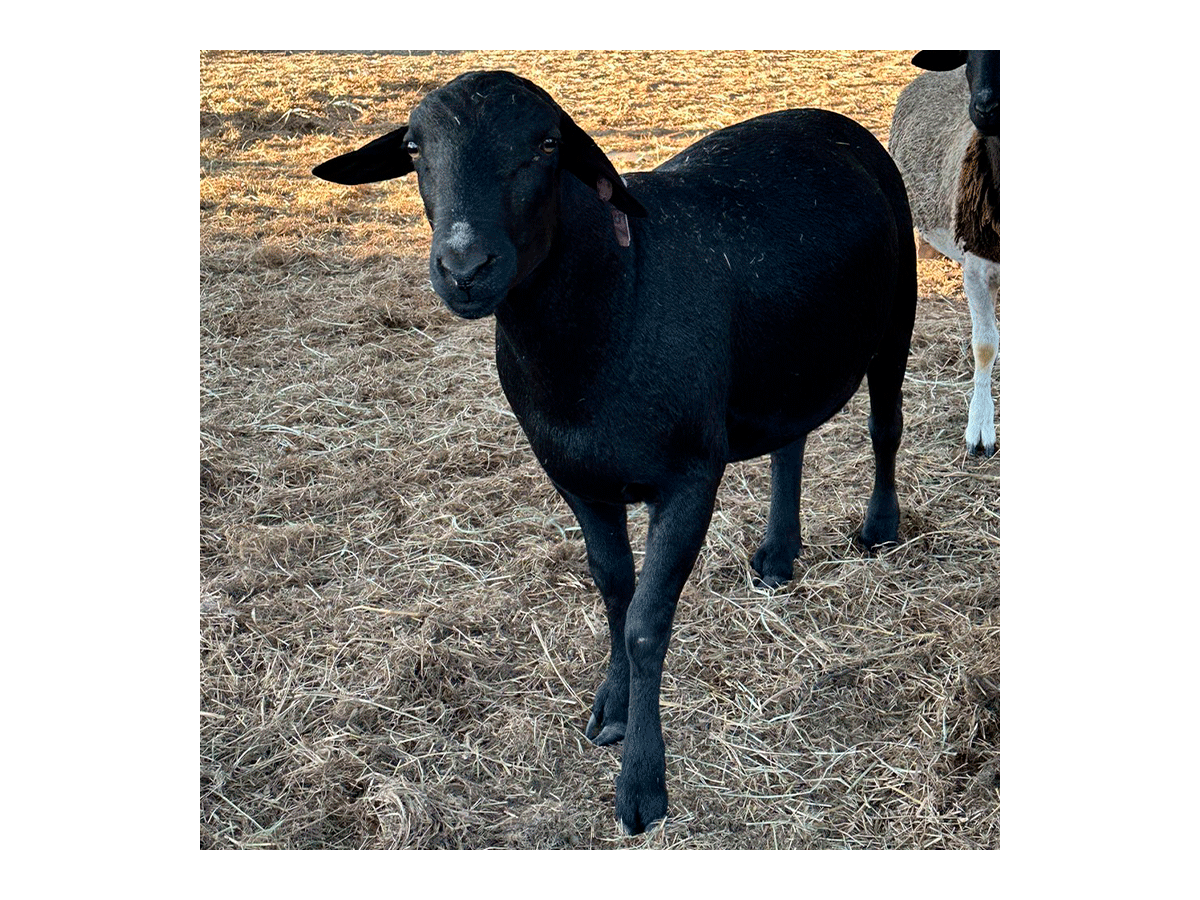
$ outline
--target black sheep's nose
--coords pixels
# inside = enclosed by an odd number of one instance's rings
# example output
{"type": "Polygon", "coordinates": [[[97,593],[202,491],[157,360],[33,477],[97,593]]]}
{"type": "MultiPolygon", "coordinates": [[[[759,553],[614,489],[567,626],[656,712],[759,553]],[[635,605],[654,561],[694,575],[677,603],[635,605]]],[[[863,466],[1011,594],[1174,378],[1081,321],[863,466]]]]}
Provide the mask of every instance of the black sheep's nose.
{"type": "Polygon", "coordinates": [[[476,279],[495,257],[487,253],[476,233],[466,222],[458,221],[451,226],[440,241],[436,259],[440,271],[460,288],[465,290],[476,279]]]}
{"type": "Polygon", "coordinates": [[[495,257],[481,252],[463,255],[455,252],[447,252],[438,257],[438,264],[443,273],[461,289],[467,289],[489,265],[495,257]]]}

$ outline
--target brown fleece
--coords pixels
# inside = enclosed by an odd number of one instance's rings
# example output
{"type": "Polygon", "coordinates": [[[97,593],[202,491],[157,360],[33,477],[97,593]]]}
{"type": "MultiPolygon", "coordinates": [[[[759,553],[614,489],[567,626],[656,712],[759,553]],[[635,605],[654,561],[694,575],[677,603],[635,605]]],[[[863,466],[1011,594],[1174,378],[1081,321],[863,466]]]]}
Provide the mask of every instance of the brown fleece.
{"type": "Polygon", "coordinates": [[[956,205],[955,239],[970,253],[1000,263],[1000,208],[998,160],[990,160],[982,136],[975,132],[965,154],[960,175],[956,205]]]}

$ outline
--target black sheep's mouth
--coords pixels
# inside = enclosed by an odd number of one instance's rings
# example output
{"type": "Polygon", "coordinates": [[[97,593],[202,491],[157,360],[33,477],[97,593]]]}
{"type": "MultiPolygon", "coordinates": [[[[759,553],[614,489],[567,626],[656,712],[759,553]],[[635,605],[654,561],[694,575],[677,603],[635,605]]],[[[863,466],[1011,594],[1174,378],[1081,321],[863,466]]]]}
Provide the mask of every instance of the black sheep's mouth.
{"type": "Polygon", "coordinates": [[[480,290],[471,288],[465,289],[450,286],[448,290],[437,290],[439,295],[449,310],[459,317],[470,320],[483,318],[492,313],[505,297],[505,293],[480,290]]]}

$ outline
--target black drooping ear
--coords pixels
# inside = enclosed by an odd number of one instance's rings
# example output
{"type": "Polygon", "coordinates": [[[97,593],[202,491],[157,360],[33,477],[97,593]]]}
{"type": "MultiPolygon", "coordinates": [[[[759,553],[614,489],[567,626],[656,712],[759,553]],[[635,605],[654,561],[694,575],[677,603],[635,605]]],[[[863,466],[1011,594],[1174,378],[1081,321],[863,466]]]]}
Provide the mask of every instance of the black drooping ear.
{"type": "Polygon", "coordinates": [[[344,185],[355,185],[381,181],[399,177],[414,171],[413,160],[404,147],[407,129],[406,125],[372,141],[360,148],[327,161],[314,168],[311,173],[325,180],[344,185]]]}
{"type": "Polygon", "coordinates": [[[967,50],[924,50],[918,52],[912,59],[912,64],[924,69],[934,71],[949,71],[957,68],[965,64],[967,60],[967,50]]]}
{"type": "Polygon", "coordinates": [[[562,135],[562,166],[593,190],[602,191],[601,182],[606,181],[611,187],[611,197],[601,197],[618,210],[632,216],[643,217],[647,215],[646,210],[627,190],[622,179],[604,153],[584,131],[564,111],[560,123],[560,131],[562,135]]]}

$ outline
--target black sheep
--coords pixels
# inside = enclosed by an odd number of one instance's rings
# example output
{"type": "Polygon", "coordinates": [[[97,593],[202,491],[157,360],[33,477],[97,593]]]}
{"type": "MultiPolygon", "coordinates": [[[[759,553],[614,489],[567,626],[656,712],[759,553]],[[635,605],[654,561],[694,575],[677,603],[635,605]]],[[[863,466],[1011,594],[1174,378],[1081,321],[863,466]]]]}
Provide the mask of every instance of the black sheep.
{"type": "Polygon", "coordinates": [[[712,133],[651,172],[619,176],[602,151],[540,87],[508,72],[473,72],[425,96],[405,126],[314,169],[314,174],[345,185],[383,180],[414,172],[433,232],[429,271],[434,288],[453,312],[471,319],[495,313],[497,369],[505,393],[543,468],[579,520],[594,580],[606,604],[612,656],[585,732],[598,745],[626,741],[615,795],[617,817],[626,832],[639,833],[666,814],[665,753],[659,715],[659,689],[675,606],[704,540],[723,470],[732,461],[772,454],[772,493],[767,534],[752,563],[766,584],[788,581],[801,546],[798,510],[805,437],[842,408],[868,376],[876,478],[860,539],[867,547],[897,540],[899,515],[894,469],[902,428],[901,394],[915,312],[916,269],[911,216],[901,176],[881,144],[861,125],[832,112],[811,109],[774,112],[712,133]],[[651,512],[645,562],[637,581],[626,525],[626,504],[646,502],[651,512]]]}

